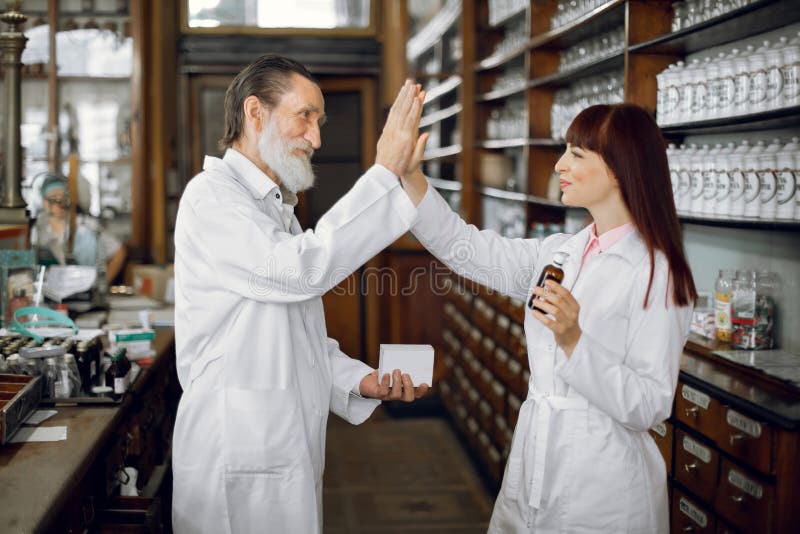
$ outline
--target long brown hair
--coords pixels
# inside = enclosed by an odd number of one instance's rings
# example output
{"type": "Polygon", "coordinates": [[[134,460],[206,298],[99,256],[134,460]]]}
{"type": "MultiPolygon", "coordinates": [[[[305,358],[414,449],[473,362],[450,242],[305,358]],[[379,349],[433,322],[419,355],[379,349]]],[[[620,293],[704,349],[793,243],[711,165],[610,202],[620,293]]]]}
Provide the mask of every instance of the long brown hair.
{"type": "Polygon", "coordinates": [[[570,125],[565,140],[572,145],[593,151],[599,154],[618,181],[624,202],[632,217],[633,222],[643,239],[649,252],[651,270],[643,307],[647,307],[653,281],[655,250],[660,250],[666,256],[670,270],[673,303],[680,306],[685,306],[696,301],[697,294],[691,271],[688,265],[682,243],[681,232],[673,197],[664,139],[655,121],[645,109],[632,104],[592,105],[579,113],[570,125]]]}

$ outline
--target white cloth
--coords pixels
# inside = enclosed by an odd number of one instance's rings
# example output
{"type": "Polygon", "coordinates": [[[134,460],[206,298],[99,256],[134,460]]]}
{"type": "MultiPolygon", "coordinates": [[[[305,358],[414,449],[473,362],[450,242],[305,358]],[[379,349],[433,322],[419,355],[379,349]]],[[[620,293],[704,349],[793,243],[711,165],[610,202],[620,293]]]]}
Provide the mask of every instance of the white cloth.
{"type": "Polygon", "coordinates": [[[303,232],[279,188],[246,157],[229,148],[223,159],[206,157],[203,171],[188,184],[180,203],[175,234],[175,326],[178,376],[184,391],[177,413],[173,446],[173,527],[178,533],[320,532],[322,523],[321,495],[326,424],[329,410],[355,424],[365,420],[379,403],[350,393],[372,369],[340,352],[337,343],[327,337],[321,296],[411,227],[417,213],[394,174],[375,164],[321,219],[315,229],[303,232]]]}
{"type": "Polygon", "coordinates": [[[431,186],[418,207],[418,221],[411,230],[426,248],[456,272],[527,303],[542,267],[550,263],[556,250],[569,253],[563,284],[581,305],[579,321],[583,333],[570,359],[557,346],[553,333],[526,311],[525,327],[531,376],[528,396],[520,412],[503,481],[490,524],[490,533],[665,533],[669,530],[665,464],[647,428],[666,419],[670,413],[679,371],[679,362],[692,314],[690,307],[676,307],[667,299],[668,267],[664,254],[655,253],[655,269],[648,309],[642,309],[650,272],[650,257],[639,233],[634,231],[588,263],[578,277],[582,255],[589,238],[589,228],[573,235],[558,234],[544,240],[504,238],[491,231],[480,231],[461,220],[431,186]]]}

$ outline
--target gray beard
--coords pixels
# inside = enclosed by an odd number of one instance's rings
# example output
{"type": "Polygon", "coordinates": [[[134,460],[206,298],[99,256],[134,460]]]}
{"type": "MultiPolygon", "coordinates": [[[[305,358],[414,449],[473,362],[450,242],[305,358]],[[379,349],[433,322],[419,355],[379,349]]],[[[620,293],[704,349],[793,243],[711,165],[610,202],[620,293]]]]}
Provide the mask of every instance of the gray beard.
{"type": "Polygon", "coordinates": [[[270,121],[259,139],[258,146],[259,154],[262,160],[277,176],[285,188],[295,194],[306,190],[314,186],[315,176],[314,171],[310,161],[314,151],[303,141],[283,140],[274,123],[270,121]],[[308,156],[298,156],[292,152],[296,149],[300,149],[308,156]]]}

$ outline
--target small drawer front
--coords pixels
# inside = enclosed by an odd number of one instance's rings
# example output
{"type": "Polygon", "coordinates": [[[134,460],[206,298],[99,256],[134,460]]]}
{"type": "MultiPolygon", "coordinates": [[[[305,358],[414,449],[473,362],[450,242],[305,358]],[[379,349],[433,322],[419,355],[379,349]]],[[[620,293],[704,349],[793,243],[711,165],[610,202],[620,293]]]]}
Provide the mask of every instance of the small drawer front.
{"type": "Polygon", "coordinates": [[[675,451],[675,478],[700,498],[709,503],[713,502],[717,485],[719,466],[719,455],[716,449],[711,445],[690,434],[679,429],[676,434],[675,451]]]}
{"type": "Polygon", "coordinates": [[[722,459],[720,478],[716,496],[715,508],[719,516],[723,518],[733,526],[746,532],[755,532],[766,533],[772,531],[772,515],[774,496],[774,487],[753,471],[738,465],[728,460],[722,459]]]}
{"type": "Polygon", "coordinates": [[[706,393],[686,384],[679,382],[676,398],[675,414],[678,420],[696,430],[702,434],[713,438],[715,434],[715,427],[719,424],[719,420],[722,415],[722,407],[718,401],[706,393]]]}
{"type": "Polygon", "coordinates": [[[717,427],[717,434],[715,438],[720,449],[728,453],[764,474],[771,474],[771,456],[773,437],[773,429],[765,423],[731,408],[723,407],[723,416],[720,423],[717,427]]]}
{"type": "Polygon", "coordinates": [[[740,531],[735,529],[729,525],[724,522],[723,520],[718,518],[717,523],[717,527],[716,534],[740,534],[740,531]]]}
{"type": "Polygon", "coordinates": [[[711,512],[694,500],[676,488],[673,488],[673,505],[671,517],[672,529],[670,530],[674,533],[715,534],[715,517],[711,512]]]}
{"type": "Polygon", "coordinates": [[[674,426],[668,421],[655,425],[649,429],[649,433],[653,438],[657,445],[661,454],[664,459],[668,476],[672,476],[673,472],[672,464],[673,438],[674,426]]]}
{"type": "Polygon", "coordinates": [[[515,428],[517,423],[519,414],[521,407],[521,402],[519,398],[512,394],[508,394],[508,423],[510,428],[513,429],[515,428]]]}

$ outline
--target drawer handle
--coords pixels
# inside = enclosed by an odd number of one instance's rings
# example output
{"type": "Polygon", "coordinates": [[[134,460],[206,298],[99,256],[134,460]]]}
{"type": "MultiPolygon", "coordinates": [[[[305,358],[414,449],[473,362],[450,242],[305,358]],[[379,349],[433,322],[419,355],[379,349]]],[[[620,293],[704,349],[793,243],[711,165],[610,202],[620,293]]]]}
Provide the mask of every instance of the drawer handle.
{"type": "Polygon", "coordinates": [[[693,406],[693,407],[685,409],[686,416],[697,417],[698,412],[698,408],[697,406],[693,406]]]}
{"type": "Polygon", "coordinates": [[[682,532],[686,532],[687,533],[696,531],[694,527],[690,525],[691,526],[687,526],[682,529],[682,532]]]}
{"type": "Polygon", "coordinates": [[[731,446],[734,446],[736,441],[741,440],[745,440],[746,436],[747,435],[739,433],[741,434],[734,434],[730,435],[730,437],[729,441],[731,446]]]}
{"type": "Polygon", "coordinates": [[[697,469],[697,462],[689,464],[684,464],[684,468],[686,472],[690,472],[697,469]]]}
{"type": "Polygon", "coordinates": [[[743,503],[745,499],[743,495],[734,495],[730,497],[732,501],[738,504],[742,504],[743,503]]]}

